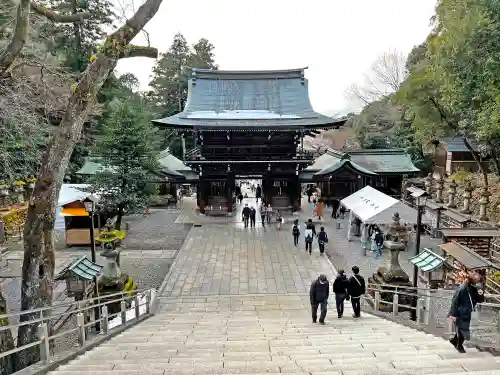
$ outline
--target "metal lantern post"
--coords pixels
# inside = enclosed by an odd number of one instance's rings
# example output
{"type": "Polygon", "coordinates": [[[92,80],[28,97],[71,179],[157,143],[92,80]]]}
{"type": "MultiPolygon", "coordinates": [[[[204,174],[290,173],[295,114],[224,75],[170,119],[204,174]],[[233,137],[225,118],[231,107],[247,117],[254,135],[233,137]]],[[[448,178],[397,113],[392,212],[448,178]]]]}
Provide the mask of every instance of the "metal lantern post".
{"type": "MultiPolygon", "coordinates": [[[[422,221],[422,217],[427,200],[429,194],[423,190],[411,194],[416,198],[417,208],[417,224],[415,246],[415,257],[420,253],[420,242],[422,221]]],[[[418,295],[417,291],[418,283],[418,267],[414,264],[413,277],[413,285],[415,293],[418,295]]],[[[412,320],[416,321],[417,314],[416,305],[417,297],[415,297],[413,306],[415,309],[412,310],[412,320]]]]}
{"type": "MultiPolygon", "coordinates": [[[[89,214],[90,220],[90,236],[91,258],[92,262],[96,263],[95,239],[94,226],[94,221],[95,203],[93,199],[88,198],[83,201],[85,207],[85,211],[89,214]]],[[[100,314],[99,307],[95,307],[94,311],[96,322],[95,328],[98,333],[100,330],[100,324],[98,320],[100,318],[100,314]]],[[[94,297],[98,297],[99,292],[98,289],[98,281],[96,277],[94,277],[94,297]]]]}

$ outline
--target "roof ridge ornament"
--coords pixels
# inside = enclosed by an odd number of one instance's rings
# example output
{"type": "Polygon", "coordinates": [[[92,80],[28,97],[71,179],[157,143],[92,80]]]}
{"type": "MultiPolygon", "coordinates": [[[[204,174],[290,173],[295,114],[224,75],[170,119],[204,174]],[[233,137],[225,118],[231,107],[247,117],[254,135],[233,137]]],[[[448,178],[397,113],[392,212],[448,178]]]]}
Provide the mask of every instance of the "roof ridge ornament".
{"type": "Polygon", "coordinates": [[[304,87],[305,81],[305,71],[303,68],[301,71],[301,85],[303,85],[304,87]]]}

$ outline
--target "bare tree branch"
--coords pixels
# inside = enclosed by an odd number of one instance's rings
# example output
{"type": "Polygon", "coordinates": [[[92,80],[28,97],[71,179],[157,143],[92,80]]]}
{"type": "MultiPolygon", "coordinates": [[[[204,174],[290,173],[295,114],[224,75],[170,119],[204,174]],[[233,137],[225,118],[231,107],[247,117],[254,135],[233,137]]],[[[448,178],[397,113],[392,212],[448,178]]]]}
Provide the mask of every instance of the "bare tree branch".
{"type": "Polygon", "coordinates": [[[153,47],[145,46],[128,45],[120,56],[120,58],[142,57],[157,58],[158,56],[158,49],[153,47]]]}
{"type": "Polygon", "coordinates": [[[397,91],[404,80],[406,76],[405,64],[406,60],[404,56],[399,51],[393,51],[387,52],[378,57],[371,67],[370,73],[364,75],[363,84],[352,84],[346,91],[346,97],[350,100],[356,100],[361,101],[365,105],[380,99],[397,91]]]}
{"type": "Polygon", "coordinates": [[[61,23],[72,23],[81,22],[86,19],[90,18],[92,15],[87,12],[76,13],[68,15],[59,14],[50,9],[44,7],[38,4],[34,1],[30,1],[30,5],[32,10],[37,13],[41,15],[54,22],[61,23]]]}
{"type": "Polygon", "coordinates": [[[9,75],[9,70],[21,52],[27,41],[29,30],[30,12],[32,8],[37,13],[53,21],[66,23],[71,22],[81,22],[83,19],[91,17],[89,13],[79,13],[66,16],[59,15],[49,9],[45,8],[30,0],[20,0],[20,1],[17,7],[16,24],[15,30],[10,42],[7,47],[0,52],[0,77],[5,77],[9,75]]]}

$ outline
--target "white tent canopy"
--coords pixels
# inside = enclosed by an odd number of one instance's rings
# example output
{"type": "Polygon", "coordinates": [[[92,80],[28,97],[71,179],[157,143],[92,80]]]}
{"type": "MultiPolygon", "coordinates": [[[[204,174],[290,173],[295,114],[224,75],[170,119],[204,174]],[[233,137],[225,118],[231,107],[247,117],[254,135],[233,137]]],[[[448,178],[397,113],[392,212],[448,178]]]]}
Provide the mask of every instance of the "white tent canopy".
{"type": "MultiPolygon", "coordinates": [[[[397,212],[401,219],[401,224],[415,224],[417,219],[417,211],[409,206],[396,199],[389,196],[369,186],[367,186],[362,189],[343,199],[340,203],[349,210],[365,224],[378,224],[380,225],[393,223],[393,215],[397,212]]],[[[425,223],[429,221],[427,218],[423,217],[421,222],[425,223]]]]}

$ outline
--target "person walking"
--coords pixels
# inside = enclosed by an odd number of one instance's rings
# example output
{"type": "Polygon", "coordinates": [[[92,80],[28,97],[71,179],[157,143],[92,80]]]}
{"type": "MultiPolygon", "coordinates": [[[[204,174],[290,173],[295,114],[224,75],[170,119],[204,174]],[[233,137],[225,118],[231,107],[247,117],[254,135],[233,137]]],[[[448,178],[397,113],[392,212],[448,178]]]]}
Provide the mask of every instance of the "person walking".
{"type": "Polygon", "coordinates": [[[360,318],[360,298],[364,295],[366,291],[366,287],[364,278],[359,274],[359,267],[353,265],[352,269],[353,275],[349,278],[348,293],[350,297],[352,306],[354,311],[353,318],[360,318]]]}
{"type": "Polygon", "coordinates": [[[261,185],[257,185],[256,192],[256,201],[258,204],[259,199],[262,198],[262,190],[260,186],[261,185]]]}
{"type": "Polygon", "coordinates": [[[294,224],[292,228],[292,233],[294,242],[294,246],[298,246],[299,239],[300,235],[299,221],[297,218],[295,221],[294,219],[294,224]]]}
{"type": "Polygon", "coordinates": [[[324,203],[322,199],[320,198],[317,203],[316,208],[316,214],[317,216],[320,221],[323,215],[324,209],[324,203]]]}
{"type": "Polygon", "coordinates": [[[266,209],[267,221],[268,224],[272,224],[271,223],[272,218],[273,210],[271,206],[271,204],[268,204],[266,209]]]}
{"type": "Polygon", "coordinates": [[[332,212],[331,216],[333,219],[337,219],[338,215],[338,212],[340,204],[339,200],[335,198],[332,202],[332,212]]]}
{"type": "Polygon", "coordinates": [[[481,275],[476,271],[469,271],[467,279],[456,291],[453,297],[449,313],[450,319],[454,322],[455,330],[455,336],[449,341],[461,354],[466,352],[463,346],[464,341],[470,340],[470,325],[472,314],[476,307],[477,303],[484,302],[484,292],[480,283],[481,279],[481,275]]]}
{"type": "Polygon", "coordinates": [[[252,206],[250,209],[250,226],[251,228],[255,228],[256,222],[256,211],[254,207],[252,206]]]}
{"type": "Polygon", "coordinates": [[[314,236],[316,236],[316,232],[315,227],[311,219],[310,218],[306,224],[305,233],[304,232],[305,238],[305,252],[309,251],[309,254],[312,254],[312,245],[314,236]]]}
{"type": "Polygon", "coordinates": [[[348,290],[349,284],[349,280],[342,269],[338,271],[338,274],[333,284],[333,292],[335,293],[336,307],[339,319],[343,317],[344,309],[344,302],[346,299],[349,300],[348,290]]]}
{"type": "Polygon", "coordinates": [[[265,223],[266,213],[266,207],[264,203],[262,201],[260,208],[260,214],[262,225],[263,227],[265,223]]]}
{"type": "Polygon", "coordinates": [[[377,259],[381,257],[381,253],[384,241],[384,237],[382,232],[378,228],[374,237],[375,249],[376,253],[376,257],[377,259]]]}
{"type": "Polygon", "coordinates": [[[249,209],[248,204],[245,204],[245,206],[242,211],[242,216],[244,224],[244,227],[247,228],[248,226],[251,211],[250,208],[249,209]]]}
{"type": "Polygon", "coordinates": [[[323,325],[325,324],[325,320],[327,313],[327,308],[329,293],[329,283],[326,275],[322,274],[311,284],[310,291],[310,300],[312,312],[312,320],[315,324],[317,320],[317,312],[319,305],[321,311],[319,319],[319,323],[323,325]]]}
{"type": "Polygon", "coordinates": [[[317,236],[318,238],[318,243],[321,256],[324,252],[325,248],[325,244],[328,243],[328,236],[326,232],[324,227],[322,227],[321,226],[320,231],[317,236]]]}
{"type": "Polygon", "coordinates": [[[277,210],[276,216],[277,226],[277,231],[281,231],[283,222],[283,217],[280,211],[281,210],[277,210]]]}

